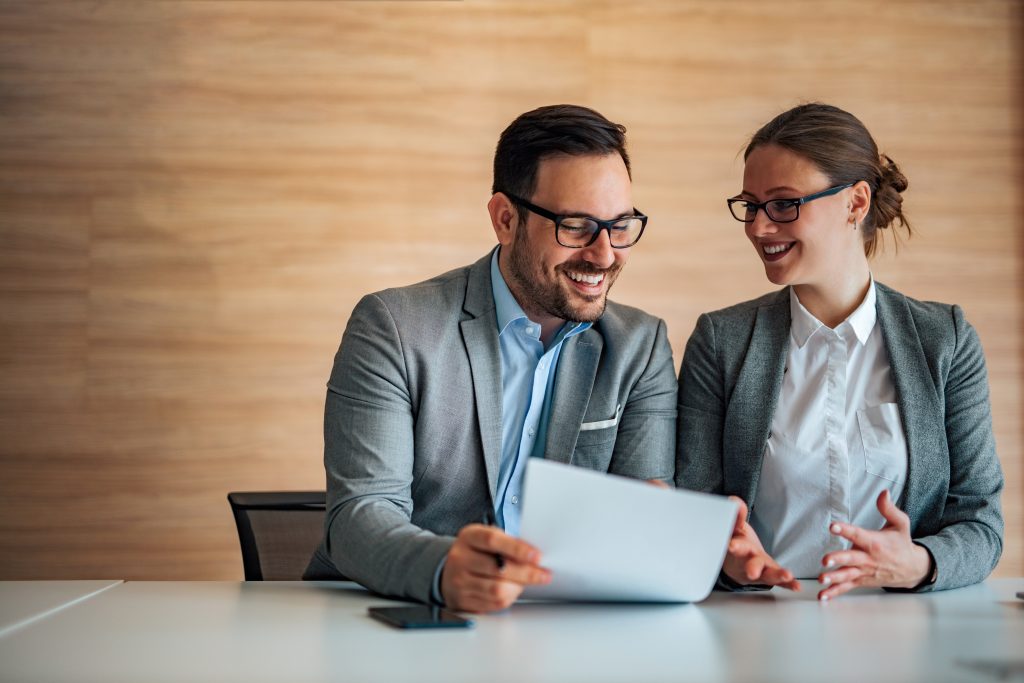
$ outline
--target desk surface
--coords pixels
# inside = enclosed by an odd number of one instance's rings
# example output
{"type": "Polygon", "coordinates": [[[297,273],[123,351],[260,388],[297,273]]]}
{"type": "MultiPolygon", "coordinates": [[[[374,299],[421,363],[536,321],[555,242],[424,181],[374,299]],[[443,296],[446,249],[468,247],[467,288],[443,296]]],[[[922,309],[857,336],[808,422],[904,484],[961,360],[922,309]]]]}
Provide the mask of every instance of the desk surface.
{"type": "Polygon", "coordinates": [[[249,681],[416,681],[517,681],[815,681],[997,681],[1024,677],[1024,602],[1013,595],[1024,588],[1024,579],[1001,579],[964,589],[924,595],[856,593],[827,604],[816,603],[813,583],[796,595],[780,591],[760,594],[716,594],[699,605],[604,605],[520,604],[503,613],[479,616],[474,630],[398,631],[367,618],[366,606],[389,603],[349,583],[128,582],[0,638],[0,679],[23,681],[249,681]]]}
{"type": "Polygon", "coordinates": [[[12,581],[0,582],[0,638],[37,620],[48,616],[121,583],[121,580],[82,580],[80,581],[12,581]]]}

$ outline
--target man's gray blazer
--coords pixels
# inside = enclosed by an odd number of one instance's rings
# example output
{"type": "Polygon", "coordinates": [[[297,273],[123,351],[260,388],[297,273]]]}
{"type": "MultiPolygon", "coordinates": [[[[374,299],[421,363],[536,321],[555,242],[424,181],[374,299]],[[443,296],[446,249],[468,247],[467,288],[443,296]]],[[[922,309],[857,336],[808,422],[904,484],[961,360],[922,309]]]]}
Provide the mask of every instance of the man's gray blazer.
{"type": "MultiPolygon", "coordinates": [[[[986,367],[979,339],[958,306],[916,301],[876,282],[877,318],[888,354],[908,446],[908,479],[898,506],[910,516],[913,540],[927,548],[936,562],[936,582],[923,590],[954,588],[983,580],[995,566],[1002,552],[1003,523],[999,495],[1004,483],[992,433],[986,367]]],[[[781,388],[790,335],[790,291],[786,289],[700,317],[687,345],[680,373],[677,486],[702,491],[737,495],[753,507],[770,426],[781,388]]]]}
{"type": "MultiPolygon", "coordinates": [[[[474,264],[415,285],[367,295],[357,304],[348,323],[328,385],[325,415],[325,466],[327,478],[327,506],[324,541],[314,554],[305,578],[349,577],[382,594],[430,602],[433,577],[459,529],[493,511],[502,447],[502,384],[499,342],[488,255],[474,264]]],[[[676,377],[664,322],[634,308],[609,302],[603,317],[588,330],[564,340],[553,385],[545,458],[641,479],[673,480],[675,460],[676,377]]]]}

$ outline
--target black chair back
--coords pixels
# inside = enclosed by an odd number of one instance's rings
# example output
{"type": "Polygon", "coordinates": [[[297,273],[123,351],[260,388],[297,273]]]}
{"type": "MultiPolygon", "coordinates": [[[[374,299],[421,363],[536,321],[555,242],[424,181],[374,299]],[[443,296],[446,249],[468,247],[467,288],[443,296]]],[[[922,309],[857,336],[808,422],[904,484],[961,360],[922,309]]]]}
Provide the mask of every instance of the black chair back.
{"type": "Polygon", "coordinates": [[[233,512],[240,542],[245,581],[300,580],[314,550],[323,537],[326,495],[324,491],[280,492],[231,492],[227,497],[233,512]]]}

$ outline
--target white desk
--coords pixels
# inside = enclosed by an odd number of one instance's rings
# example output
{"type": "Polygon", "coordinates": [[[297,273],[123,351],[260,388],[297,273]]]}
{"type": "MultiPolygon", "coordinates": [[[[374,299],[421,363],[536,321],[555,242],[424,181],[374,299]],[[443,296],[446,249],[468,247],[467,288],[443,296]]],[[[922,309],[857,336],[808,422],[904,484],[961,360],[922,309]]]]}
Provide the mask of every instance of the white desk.
{"type": "Polygon", "coordinates": [[[854,594],[825,605],[813,601],[813,585],[803,594],[716,594],[702,604],[677,606],[520,604],[501,614],[478,617],[475,629],[400,632],[367,618],[366,606],[388,603],[349,584],[158,582],[128,582],[0,639],[0,680],[30,682],[247,681],[457,682],[610,681],[872,681],[997,681],[1024,677],[1024,602],[1014,597],[1024,581],[1003,579],[961,590],[926,595],[854,594]]]}
{"type": "Polygon", "coordinates": [[[118,580],[82,580],[80,581],[12,581],[0,582],[0,637],[7,635],[40,619],[44,618],[80,601],[94,596],[122,582],[118,580]]]}

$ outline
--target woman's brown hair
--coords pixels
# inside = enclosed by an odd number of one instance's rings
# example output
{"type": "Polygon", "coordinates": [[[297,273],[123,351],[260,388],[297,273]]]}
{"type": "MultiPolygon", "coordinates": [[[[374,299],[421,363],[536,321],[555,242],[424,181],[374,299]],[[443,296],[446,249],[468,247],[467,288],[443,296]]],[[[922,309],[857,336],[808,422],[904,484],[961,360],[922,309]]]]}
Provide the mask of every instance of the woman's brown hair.
{"type": "Polygon", "coordinates": [[[862,122],[851,114],[834,106],[820,103],[810,103],[795,107],[777,116],[757,131],[750,141],[744,153],[745,161],[758,146],[773,144],[785,148],[810,160],[827,176],[833,186],[864,181],[870,186],[872,197],[869,211],[862,225],[866,253],[869,257],[875,253],[878,243],[878,230],[889,228],[896,224],[904,229],[908,238],[912,233],[910,223],[903,213],[901,193],[907,189],[908,181],[893,160],[886,155],[880,155],[876,143],[862,122]]]}

